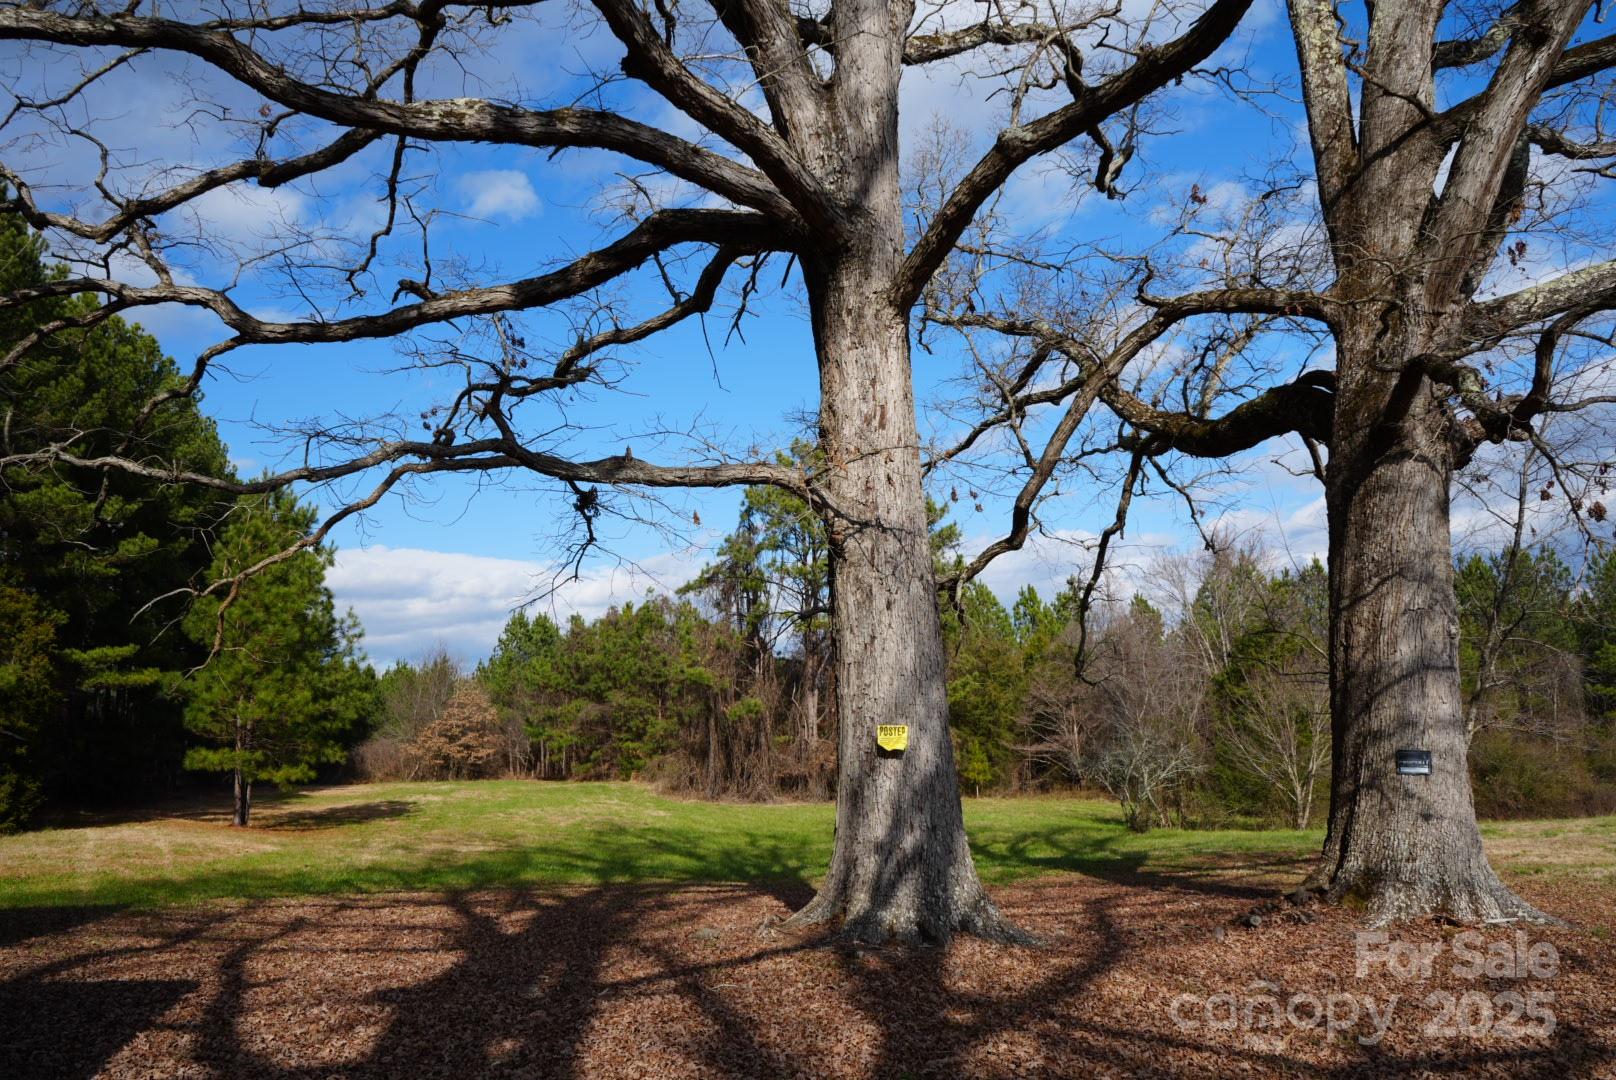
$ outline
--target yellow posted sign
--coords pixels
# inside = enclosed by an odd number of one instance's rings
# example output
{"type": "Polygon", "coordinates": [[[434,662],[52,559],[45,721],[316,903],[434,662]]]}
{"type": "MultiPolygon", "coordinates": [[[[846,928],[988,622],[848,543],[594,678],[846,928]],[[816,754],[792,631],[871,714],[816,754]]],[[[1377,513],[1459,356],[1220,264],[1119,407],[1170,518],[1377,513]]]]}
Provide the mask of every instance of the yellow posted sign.
{"type": "Polygon", "coordinates": [[[878,745],[883,749],[889,751],[901,751],[907,749],[908,739],[908,725],[878,725],[878,745]]]}

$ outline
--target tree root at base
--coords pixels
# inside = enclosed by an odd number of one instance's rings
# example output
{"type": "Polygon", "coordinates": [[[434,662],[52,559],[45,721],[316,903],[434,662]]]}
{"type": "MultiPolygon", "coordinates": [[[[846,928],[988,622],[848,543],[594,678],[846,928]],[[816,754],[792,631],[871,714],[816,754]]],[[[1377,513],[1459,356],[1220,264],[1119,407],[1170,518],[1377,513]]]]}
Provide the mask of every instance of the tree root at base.
{"type": "Polygon", "coordinates": [[[1006,918],[984,893],[948,912],[916,911],[906,905],[901,910],[883,909],[867,904],[857,914],[848,915],[849,903],[844,899],[821,892],[808,904],[785,920],[772,926],[770,930],[794,930],[840,923],[828,936],[831,941],[873,945],[896,943],[914,946],[944,946],[957,934],[964,934],[999,944],[1021,946],[1039,946],[1041,941],[1006,918]]]}
{"type": "Polygon", "coordinates": [[[1309,875],[1300,888],[1313,892],[1324,902],[1364,911],[1367,927],[1379,928],[1412,919],[1441,916],[1463,924],[1514,924],[1563,926],[1565,921],[1543,912],[1519,897],[1489,870],[1482,879],[1459,886],[1449,882],[1414,883],[1375,879],[1366,874],[1333,873],[1321,866],[1309,875]]]}

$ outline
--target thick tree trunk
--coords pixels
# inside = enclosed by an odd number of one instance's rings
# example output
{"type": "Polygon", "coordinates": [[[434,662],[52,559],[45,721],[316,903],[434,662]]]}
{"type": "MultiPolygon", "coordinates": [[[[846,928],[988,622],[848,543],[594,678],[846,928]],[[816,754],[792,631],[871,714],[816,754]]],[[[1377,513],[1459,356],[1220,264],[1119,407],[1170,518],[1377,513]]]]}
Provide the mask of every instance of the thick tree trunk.
{"type": "Polygon", "coordinates": [[[839,763],[835,848],[827,877],[815,899],[792,919],[797,925],[842,918],[844,935],[861,940],[945,941],[957,930],[1011,941],[1022,937],[990,903],[976,874],[965,834],[948,722],[944,654],[917,441],[905,318],[869,291],[854,269],[814,290],[822,373],[821,433],[827,460],[826,489],[839,513],[830,524],[836,706],[839,718],[839,763]],[[878,750],[876,728],[883,724],[908,725],[908,748],[895,754],[878,750]]]}
{"type": "Polygon", "coordinates": [[[846,0],[830,16],[837,45],[837,75],[821,104],[833,121],[817,135],[800,135],[809,161],[832,193],[840,220],[837,237],[803,257],[820,377],[820,490],[826,497],[834,639],[831,651],[838,748],[837,824],[831,865],[816,898],[791,920],[797,925],[841,919],[843,935],[862,940],[944,941],[958,930],[1007,940],[1022,937],[989,902],[975,871],[965,834],[948,722],[944,656],[920,462],[910,364],[907,302],[893,298],[906,248],[899,172],[898,105],[904,34],[913,8],[883,0],[846,0]],[[877,725],[907,725],[907,750],[878,752],[877,725]]]}
{"type": "Polygon", "coordinates": [[[1363,378],[1342,378],[1327,489],[1330,535],[1331,624],[1330,628],[1333,766],[1329,832],[1313,883],[1332,898],[1362,903],[1375,923],[1437,912],[1465,920],[1542,919],[1540,913],[1516,897],[1497,877],[1484,854],[1473,808],[1458,668],[1458,623],[1449,526],[1449,489],[1453,461],[1444,418],[1424,379],[1406,372],[1395,382],[1362,364],[1363,378]],[[1425,750],[1431,754],[1430,775],[1400,775],[1396,763],[1399,750],[1425,750]]]}

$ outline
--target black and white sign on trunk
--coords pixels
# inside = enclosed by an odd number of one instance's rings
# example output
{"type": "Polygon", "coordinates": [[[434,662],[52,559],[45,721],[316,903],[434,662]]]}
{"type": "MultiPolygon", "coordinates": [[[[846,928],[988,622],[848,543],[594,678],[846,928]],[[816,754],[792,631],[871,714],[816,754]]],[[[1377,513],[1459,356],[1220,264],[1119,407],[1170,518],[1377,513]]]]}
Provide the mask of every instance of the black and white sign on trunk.
{"type": "Polygon", "coordinates": [[[1007,424],[1036,403],[1095,393],[1126,429],[1114,448],[1133,453],[1130,486],[1153,474],[1190,496],[1170,470],[1185,463],[1228,457],[1286,435],[1305,446],[1324,493],[1328,520],[1332,781],[1328,836],[1312,884],[1331,898],[1360,900],[1377,921],[1436,912],[1470,921],[1544,918],[1501,883],[1484,854],[1473,808],[1460,677],[1450,515],[1454,476],[1486,444],[1526,444],[1552,464],[1562,510],[1593,536],[1610,467],[1612,310],[1616,308],[1616,269],[1599,181],[1609,176],[1616,146],[1601,130],[1616,52],[1585,0],[1514,3],[1477,29],[1440,0],[1354,5],[1288,0],[1313,169],[1275,164],[1258,191],[1226,203],[1193,186],[1186,190],[1179,238],[1147,256],[1116,260],[1109,324],[1046,295],[1041,310],[996,311],[956,302],[928,312],[929,321],[968,333],[1006,333],[1034,360],[1077,370],[1058,387],[1037,386],[1037,363],[996,420],[1007,424]],[[1399,767],[1406,751],[1429,754],[1427,772],[1399,767]],[[1174,359],[1119,379],[1137,357],[1174,359]]]}

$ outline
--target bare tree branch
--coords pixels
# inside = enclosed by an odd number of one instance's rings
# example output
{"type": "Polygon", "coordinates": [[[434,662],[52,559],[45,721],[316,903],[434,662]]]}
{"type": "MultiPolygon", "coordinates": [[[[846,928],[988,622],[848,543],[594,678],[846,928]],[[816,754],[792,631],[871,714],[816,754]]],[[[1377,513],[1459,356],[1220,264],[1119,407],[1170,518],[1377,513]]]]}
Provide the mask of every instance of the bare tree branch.
{"type": "Polygon", "coordinates": [[[1341,32],[1333,4],[1327,0],[1289,0],[1289,15],[1296,47],[1321,199],[1327,208],[1336,202],[1358,166],[1358,137],[1354,123],[1346,62],[1342,50],[1341,32]]]}
{"type": "Polygon", "coordinates": [[[1505,9],[1483,33],[1467,38],[1450,39],[1437,42],[1433,51],[1433,68],[1440,69],[1469,66],[1489,59],[1502,49],[1519,27],[1519,13],[1522,5],[1517,3],[1505,9]]]}
{"type": "Polygon", "coordinates": [[[1578,308],[1593,306],[1608,308],[1616,307],[1616,261],[1609,261],[1567,272],[1542,283],[1474,305],[1466,315],[1464,322],[1467,334],[1479,342],[1495,341],[1506,334],[1578,308]]]}
{"type": "Polygon", "coordinates": [[[1020,165],[1076,138],[1105,119],[1120,112],[1184,74],[1208,57],[1228,36],[1248,8],[1252,0],[1216,0],[1184,34],[1165,45],[1142,49],[1136,62],[1093,88],[1081,88],[1074,101],[1030,123],[1001,131],[993,147],[972,168],[943,203],[905,259],[894,288],[894,299],[902,308],[912,305],[984,203],[1020,165]]]}
{"type": "MultiPolygon", "coordinates": [[[[681,243],[753,245],[771,233],[771,223],[759,213],[710,210],[668,210],[655,212],[619,240],[549,273],[505,284],[427,295],[419,301],[381,313],[328,321],[272,322],[252,316],[221,290],[170,283],[142,287],[108,279],[69,277],[0,296],[0,311],[41,299],[93,292],[109,296],[127,308],[163,303],[176,303],[208,309],[237,334],[233,344],[320,343],[391,337],[422,326],[457,318],[532,308],[576,296],[640,265],[657,253],[681,243]]],[[[406,292],[413,283],[401,283],[406,292]]]]}
{"type": "Polygon", "coordinates": [[[753,114],[694,75],[675,54],[632,0],[594,0],[595,5],[628,53],[624,61],[624,73],[647,83],[682,111],[749,155],[812,226],[840,231],[845,222],[819,178],[786,139],[766,125],[753,114]]]}
{"type": "MultiPolygon", "coordinates": [[[[271,101],[332,123],[365,130],[441,141],[478,142],[559,148],[584,147],[612,150],[657,166],[735,202],[767,212],[788,223],[797,217],[771,182],[751,168],[648,126],[610,112],[573,108],[538,111],[471,98],[401,103],[335,92],[296,79],[284,69],[222,29],[123,13],[76,17],[30,8],[0,7],[0,40],[30,40],[72,45],[114,45],[181,52],[201,58],[271,101]]],[[[748,128],[762,126],[732,102],[725,115],[738,111],[746,116],[748,128]]]]}

